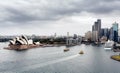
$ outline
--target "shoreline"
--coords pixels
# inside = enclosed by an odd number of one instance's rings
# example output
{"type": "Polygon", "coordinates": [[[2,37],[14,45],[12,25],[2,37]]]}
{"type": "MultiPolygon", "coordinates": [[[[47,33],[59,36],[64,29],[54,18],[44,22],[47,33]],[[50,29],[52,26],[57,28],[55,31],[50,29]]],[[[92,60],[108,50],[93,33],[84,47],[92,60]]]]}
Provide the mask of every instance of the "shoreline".
{"type": "Polygon", "coordinates": [[[3,49],[12,50],[25,50],[37,48],[42,47],[56,47],[65,46],[65,44],[45,44],[39,45],[32,44],[28,45],[8,45],[8,46],[3,48],[3,49]]]}
{"type": "Polygon", "coordinates": [[[4,49],[11,50],[25,50],[35,48],[40,47],[40,45],[36,45],[32,44],[30,45],[9,45],[8,47],[4,47],[4,49]]]}
{"type": "Polygon", "coordinates": [[[120,52],[120,49],[113,49],[114,52],[120,52]]]}

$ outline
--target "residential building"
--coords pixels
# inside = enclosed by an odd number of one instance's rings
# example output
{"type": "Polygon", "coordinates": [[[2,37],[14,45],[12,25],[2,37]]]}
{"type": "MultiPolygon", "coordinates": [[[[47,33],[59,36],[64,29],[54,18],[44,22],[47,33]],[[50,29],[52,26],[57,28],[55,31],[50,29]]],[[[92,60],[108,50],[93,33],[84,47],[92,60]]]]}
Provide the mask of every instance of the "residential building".
{"type": "Polygon", "coordinates": [[[92,33],[93,32],[89,31],[85,33],[85,39],[87,40],[91,40],[92,38],[92,33]]]}

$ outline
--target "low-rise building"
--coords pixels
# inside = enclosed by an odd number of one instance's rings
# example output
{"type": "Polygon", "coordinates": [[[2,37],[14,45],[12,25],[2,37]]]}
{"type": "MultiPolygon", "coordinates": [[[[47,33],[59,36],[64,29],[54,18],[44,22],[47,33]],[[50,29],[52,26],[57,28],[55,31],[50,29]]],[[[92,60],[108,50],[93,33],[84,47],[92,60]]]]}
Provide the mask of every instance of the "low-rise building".
{"type": "Polygon", "coordinates": [[[66,45],[68,46],[77,45],[81,44],[82,38],[83,37],[72,38],[74,37],[68,37],[66,40],[66,45]]]}
{"type": "Polygon", "coordinates": [[[89,31],[85,33],[85,39],[87,40],[91,40],[92,38],[92,33],[93,32],[89,31]]]}

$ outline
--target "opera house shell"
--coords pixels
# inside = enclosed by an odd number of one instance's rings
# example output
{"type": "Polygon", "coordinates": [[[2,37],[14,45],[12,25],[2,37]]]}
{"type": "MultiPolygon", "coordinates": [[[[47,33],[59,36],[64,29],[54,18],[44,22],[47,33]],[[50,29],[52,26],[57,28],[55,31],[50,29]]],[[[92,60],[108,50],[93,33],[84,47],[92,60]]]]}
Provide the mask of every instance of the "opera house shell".
{"type": "Polygon", "coordinates": [[[39,47],[40,45],[40,43],[38,41],[36,45],[36,43],[33,44],[33,40],[28,40],[28,38],[27,37],[22,35],[22,36],[14,38],[14,39],[9,41],[9,47],[5,48],[6,49],[20,50],[28,49],[33,48],[39,47]],[[39,43],[39,44],[38,45],[38,43],[39,43]]]}

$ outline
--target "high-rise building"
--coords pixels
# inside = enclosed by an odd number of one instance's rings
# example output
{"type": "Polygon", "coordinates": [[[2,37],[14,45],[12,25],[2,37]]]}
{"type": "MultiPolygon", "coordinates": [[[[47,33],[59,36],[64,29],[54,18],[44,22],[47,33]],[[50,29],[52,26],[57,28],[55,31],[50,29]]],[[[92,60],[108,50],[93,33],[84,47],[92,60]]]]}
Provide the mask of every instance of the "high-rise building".
{"type": "Polygon", "coordinates": [[[120,36],[120,29],[118,29],[118,36],[120,36]]]}
{"type": "Polygon", "coordinates": [[[102,28],[101,31],[101,38],[103,36],[109,38],[109,29],[107,28],[102,28]]]}
{"type": "Polygon", "coordinates": [[[98,30],[98,37],[100,40],[101,36],[101,19],[99,19],[97,20],[98,30]]]}
{"type": "Polygon", "coordinates": [[[95,22],[94,25],[95,26],[94,29],[96,31],[98,31],[98,26],[99,28],[98,23],[99,22],[95,22]]]}
{"type": "Polygon", "coordinates": [[[110,31],[109,39],[114,41],[117,42],[118,42],[118,22],[117,24],[116,22],[112,24],[112,28],[111,26],[109,33],[110,31]]]}
{"type": "Polygon", "coordinates": [[[111,27],[109,31],[109,39],[112,40],[113,40],[113,35],[114,37],[113,32],[113,28],[111,27]]]}
{"type": "Polygon", "coordinates": [[[113,29],[113,41],[118,42],[118,23],[114,22],[116,23],[113,23],[112,27],[113,29]]]}
{"type": "Polygon", "coordinates": [[[95,23],[94,21],[94,25],[92,27],[92,33],[96,35],[92,35],[94,38],[97,34],[97,39],[96,37],[97,41],[101,38],[101,19],[98,19],[95,23]],[[95,32],[94,33],[94,31],[95,31],[95,32]],[[96,32],[97,32],[97,33],[96,34],[96,32]]]}
{"type": "Polygon", "coordinates": [[[118,22],[117,24],[116,22],[112,24],[113,29],[114,31],[118,31],[118,22]]]}
{"type": "Polygon", "coordinates": [[[93,24],[92,27],[92,31],[95,31],[95,28],[94,30],[95,26],[93,24]]]}
{"type": "Polygon", "coordinates": [[[98,31],[93,31],[92,34],[92,41],[96,41],[94,42],[98,41],[98,31]]]}
{"type": "Polygon", "coordinates": [[[97,20],[98,24],[98,30],[100,33],[101,27],[101,19],[99,19],[97,20]]]}

